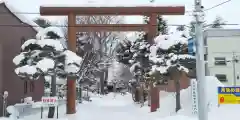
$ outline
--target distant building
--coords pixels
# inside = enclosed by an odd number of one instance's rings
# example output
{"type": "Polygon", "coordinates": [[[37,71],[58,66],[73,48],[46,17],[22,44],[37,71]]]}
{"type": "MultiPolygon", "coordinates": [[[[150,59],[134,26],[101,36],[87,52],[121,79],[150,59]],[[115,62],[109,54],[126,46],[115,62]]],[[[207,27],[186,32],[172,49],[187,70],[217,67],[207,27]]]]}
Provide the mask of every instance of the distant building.
{"type": "MultiPolygon", "coordinates": [[[[35,100],[40,100],[42,96],[44,93],[44,81],[42,80],[32,81],[26,80],[22,80],[15,74],[14,70],[16,67],[13,62],[13,58],[18,54],[20,53],[21,44],[23,44],[27,39],[34,38],[39,28],[35,27],[37,26],[34,22],[27,19],[21,14],[14,14],[19,11],[16,11],[6,3],[4,2],[0,2],[0,39],[1,37],[0,44],[0,94],[2,95],[4,91],[8,91],[9,94],[7,100],[8,105],[12,105],[16,103],[20,103],[22,98],[23,99],[30,96],[35,100]],[[26,27],[21,27],[21,26],[25,26],[26,27]]],[[[3,100],[1,96],[0,103],[0,115],[2,115],[2,110],[3,100]]]]}
{"type": "MultiPolygon", "coordinates": [[[[235,54],[236,59],[240,59],[240,29],[209,29],[204,31],[204,35],[205,53],[205,60],[209,62],[206,63],[206,75],[216,76],[219,80],[227,85],[233,85],[234,83],[234,65],[232,61],[234,56],[232,55],[235,54]]],[[[240,64],[239,62],[234,64],[236,69],[235,74],[236,81],[239,86],[240,84],[239,76],[240,74],[240,64]]]]}

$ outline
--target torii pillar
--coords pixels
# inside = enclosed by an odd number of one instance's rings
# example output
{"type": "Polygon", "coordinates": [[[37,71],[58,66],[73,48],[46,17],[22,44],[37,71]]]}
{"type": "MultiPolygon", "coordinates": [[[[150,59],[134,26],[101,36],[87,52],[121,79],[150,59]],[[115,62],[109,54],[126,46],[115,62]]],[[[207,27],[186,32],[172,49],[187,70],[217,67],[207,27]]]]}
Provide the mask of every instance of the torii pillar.
{"type": "MultiPolygon", "coordinates": [[[[89,32],[112,31],[144,31],[148,32],[148,39],[149,43],[154,44],[153,40],[157,33],[157,15],[184,15],[185,10],[185,6],[145,6],[147,5],[140,6],[136,6],[132,5],[135,7],[68,7],[40,6],[40,15],[57,16],[68,16],[68,47],[71,51],[76,52],[76,32],[89,32]],[[102,16],[107,15],[111,16],[120,15],[138,15],[149,16],[150,18],[149,24],[86,24],[82,25],[76,24],[76,15],[89,16],[99,15],[102,16]]],[[[67,114],[74,114],[76,111],[75,101],[76,99],[76,81],[68,78],[67,83],[67,114]]],[[[154,88],[151,93],[152,98],[151,101],[151,112],[155,111],[159,106],[159,93],[157,88],[154,88]]]]}

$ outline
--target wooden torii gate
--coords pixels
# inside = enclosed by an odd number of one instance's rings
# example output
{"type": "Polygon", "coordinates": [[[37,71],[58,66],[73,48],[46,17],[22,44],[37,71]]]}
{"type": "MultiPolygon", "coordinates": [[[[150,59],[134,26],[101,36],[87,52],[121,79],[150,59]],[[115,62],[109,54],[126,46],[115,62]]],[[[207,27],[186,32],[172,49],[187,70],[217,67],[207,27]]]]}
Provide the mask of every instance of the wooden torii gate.
{"type": "MultiPolygon", "coordinates": [[[[40,9],[40,13],[41,15],[50,16],[68,16],[68,46],[71,51],[76,52],[76,32],[88,32],[111,31],[144,31],[148,32],[148,37],[149,43],[153,43],[153,38],[156,36],[157,32],[157,15],[184,15],[185,11],[185,7],[183,6],[144,6],[122,7],[63,7],[45,6],[41,6],[40,9]],[[95,15],[101,16],[108,15],[112,16],[117,15],[138,15],[149,16],[150,18],[149,24],[76,24],[76,16],[93,16],[95,15]]],[[[75,105],[76,93],[76,84],[75,80],[68,79],[67,82],[67,114],[74,114],[76,111],[75,105]]]]}

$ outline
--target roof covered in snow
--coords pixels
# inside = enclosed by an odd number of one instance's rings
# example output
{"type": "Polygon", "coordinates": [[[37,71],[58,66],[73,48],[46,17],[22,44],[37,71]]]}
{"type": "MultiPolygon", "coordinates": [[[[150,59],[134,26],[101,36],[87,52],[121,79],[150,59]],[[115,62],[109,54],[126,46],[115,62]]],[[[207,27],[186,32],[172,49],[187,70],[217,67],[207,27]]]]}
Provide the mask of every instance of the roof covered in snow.
{"type": "Polygon", "coordinates": [[[0,4],[4,4],[10,12],[14,15],[22,22],[31,26],[32,26],[33,29],[37,31],[37,32],[41,30],[41,27],[40,27],[33,21],[28,18],[22,14],[16,14],[20,11],[17,10],[12,6],[5,0],[0,0],[0,4]]]}

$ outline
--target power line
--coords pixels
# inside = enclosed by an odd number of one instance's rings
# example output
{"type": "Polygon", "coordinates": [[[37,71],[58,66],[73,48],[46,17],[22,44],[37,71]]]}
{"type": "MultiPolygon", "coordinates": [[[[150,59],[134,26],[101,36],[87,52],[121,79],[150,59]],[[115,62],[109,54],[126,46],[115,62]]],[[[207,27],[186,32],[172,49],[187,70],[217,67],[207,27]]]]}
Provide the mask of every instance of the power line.
{"type": "MultiPolygon", "coordinates": [[[[224,26],[236,26],[240,25],[240,24],[219,24],[217,25],[224,26]]],[[[206,25],[202,26],[204,27],[208,27],[213,25],[215,24],[208,24],[206,25]]]]}
{"type": "Polygon", "coordinates": [[[221,3],[215,5],[211,7],[204,10],[204,12],[215,8],[223,5],[224,4],[229,2],[233,0],[228,0],[226,1],[225,1],[221,3]]]}

